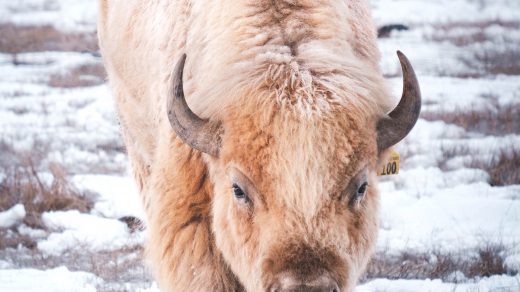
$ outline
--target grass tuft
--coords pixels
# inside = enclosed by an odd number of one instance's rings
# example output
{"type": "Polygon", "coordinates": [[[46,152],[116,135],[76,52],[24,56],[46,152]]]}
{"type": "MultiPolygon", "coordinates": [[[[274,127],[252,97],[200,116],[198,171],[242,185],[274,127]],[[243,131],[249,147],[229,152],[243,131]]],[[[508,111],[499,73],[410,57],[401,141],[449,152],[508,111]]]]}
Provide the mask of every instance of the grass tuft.
{"type": "Polygon", "coordinates": [[[9,159],[0,161],[0,172],[2,175],[0,178],[0,211],[4,211],[20,203],[24,205],[26,212],[24,223],[30,227],[46,229],[41,220],[42,213],[52,211],[77,210],[81,212],[89,212],[93,206],[93,194],[83,193],[76,189],[68,180],[68,176],[65,170],[57,163],[47,163],[48,173],[42,173],[38,171],[38,166],[42,164],[41,158],[46,156],[36,151],[29,153],[20,153],[4,145],[2,148],[5,154],[9,155],[9,159]]]}
{"type": "Polygon", "coordinates": [[[106,72],[103,65],[100,63],[95,64],[85,64],[75,67],[71,69],[65,73],[57,73],[50,76],[48,81],[48,85],[52,87],[64,88],[83,87],[99,85],[104,83],[106,78],[106,72]]]}
{"type": "Polygon", "coordinates": [[[488,75],[520,75],[520,48],[517,46],[505,46],[499,50],[481,50],[473,52],[468,55],[461,56],[461,61],[474,70],[480,72],[484,72],[488,75]]]}
{"type": "Polygon", "coordinates": [[[93,251],[79,241],[75,249],[66,250],[58,256],[45,254],[36,249],[19,248],[15,249],[0,249],[0,258],[10,266],[10,268],[17,269],[29,268],[45,270],[65,266],[72,271],[82,271],[91,273],[103,279],[104,283],[98,288],[102,291],[128,291],[128,286],[145,288],[149,287],[152,279],[142,260],[143,254],[143,248],[139,245],[128,246],[113,250],[93,251]]]}
{"type": "Polygon", "coordinates": [[[376,278],[401,279],[442,279],[448,282],[457,281],[453,277],[454,273],[462,273],[466,278],[485,277],[507,274],[512,275],[517,275],[519,271],[506,269],[504,262],[506,248],[501,245],[488,245],[480,248],[476,251],[467,251],[467,254],[458,254],[446,252],[435,251],[432,253],[416,253],[404,252],[396,256],[388,256],[386,252],[381,252],[377,253],[369,264],[366,273],[362,279],[363,283],[376,278]]]}
{"type": "Polygon", "coordinates": [[[439,120],[462,127],[467,131],[489,135],[502,136],[509,134],[520,134],[520,104],[504,107],[498,106],[492,110],[468,109],[457,109],[450,111],[423,112],[420,117],[429,121],[434,121],[439,120]]]}
{"type": "Polygon", "coordinates": [[[468,167],[478,168],[486,171],[490,176],[490,180],[489,182],[491,186],[500,186],[520,184],[520,150],[515,150],[507,151],[503,150],[489,162],[487,162],[477,159],[475,159],[469,163],[468,167]]]}
{"type": "Polygon", "coordinates": [[[20,26],[8,23],[0,24],[0,52],[15,54],[27,52],[58,51],[94,52],[98,50],[97,33],[89,33],[67,32],[60,31],[50,25],[40,26],[20,26]]]}
{"type": "Polygon", "coordinates": [[[458,21],[438,24],[434,26],[434,32],[430,35],[426,35],[427,40],[439,43],[448,42],[459,47],[464,47],[475,44],[488,42],[492,36],[485,33],[485,29],[491,27],[500,27],[513,30],[520,28],[520,22],[512,21],[505,21],[498,19],[494,20],[469,22],[458,21]]]}

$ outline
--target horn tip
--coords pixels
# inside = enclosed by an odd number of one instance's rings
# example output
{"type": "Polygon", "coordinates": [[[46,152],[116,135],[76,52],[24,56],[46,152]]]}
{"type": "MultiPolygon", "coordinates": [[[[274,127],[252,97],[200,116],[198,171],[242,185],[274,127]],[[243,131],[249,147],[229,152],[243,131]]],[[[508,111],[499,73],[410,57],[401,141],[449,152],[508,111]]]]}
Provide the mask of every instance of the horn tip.
{"type": "Polygon", "coordinates": [[[177,67],[183,69],[185,62],[187,58],[187,57],[186,53],[184,53],[180,56],[177,67]]]}
{"type": "Polygon", "coordinates": [[[397,51],[397,55],[399,59],[401,62],[407,60],[408,60],[408,59],[404,53],[402,51],[398,50],[397,51]]]}

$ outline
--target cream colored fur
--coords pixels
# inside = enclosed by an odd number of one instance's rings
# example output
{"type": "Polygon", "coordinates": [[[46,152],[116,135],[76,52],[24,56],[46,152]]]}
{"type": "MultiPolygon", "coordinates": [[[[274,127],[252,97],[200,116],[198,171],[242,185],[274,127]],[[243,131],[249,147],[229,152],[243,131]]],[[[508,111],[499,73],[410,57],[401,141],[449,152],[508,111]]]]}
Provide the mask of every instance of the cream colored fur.
{"type": "Polygon", "coordinates": [[[131,164],[147,213],[150,237],[147,244],[147,258],[162,291],[263,291],[272,279],[264,260],[296,243],[311,246],[317,250],[330,249],[341,258],[345,274],[340,276],[342,291],[350,291],[370,257],[377,230],[377,189],[373,171],[377,160],[374,128],[376,120],[389,110],[391,102],[380,71],[375,29],[371,19],[368,1],[242,0],[189,1],[153,0],[146,1],[100,0],[99,35],[100,45],[114,95],[131,164]],[[222,152],[218,158],[198,153],[180,141],[170,127],[165,108],[170,88],[173,68],[183,52],[187,54],[184,83],[188,104],[199,116],[222,121],[225,128],[222,152]],[[252,215],[238,206],[232,197],[230,171],[233,167],[245,174],[264,198],[265,207],[258,206],[252,215]],[[365,164],[371,171],[369,191],[361,207],[353,211],[338,203],[338,194],[365,164]]]}

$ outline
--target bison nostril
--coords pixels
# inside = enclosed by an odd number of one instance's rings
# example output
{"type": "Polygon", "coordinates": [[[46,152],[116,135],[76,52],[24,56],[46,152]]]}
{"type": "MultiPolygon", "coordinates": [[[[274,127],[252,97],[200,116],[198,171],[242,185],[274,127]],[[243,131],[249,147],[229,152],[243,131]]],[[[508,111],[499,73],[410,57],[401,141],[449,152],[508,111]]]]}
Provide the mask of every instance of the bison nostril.
{"type": "Polygon", "coordinates": [[[339,292],[340,291],[338,285],[337,284],[333,284],[333,286],[331,290],[329,291],[334,292],[339,292]]]}
{"type": "Polygon", "coordinates": [[[333,281],[329,279],[325,281],[321,281],[315,282],[316,281],[307,282],[293,281],[295,280],[288,278],[290,279],[283,279],[268,289],[269,292],[340,292],[339,286],[333,281]]]}

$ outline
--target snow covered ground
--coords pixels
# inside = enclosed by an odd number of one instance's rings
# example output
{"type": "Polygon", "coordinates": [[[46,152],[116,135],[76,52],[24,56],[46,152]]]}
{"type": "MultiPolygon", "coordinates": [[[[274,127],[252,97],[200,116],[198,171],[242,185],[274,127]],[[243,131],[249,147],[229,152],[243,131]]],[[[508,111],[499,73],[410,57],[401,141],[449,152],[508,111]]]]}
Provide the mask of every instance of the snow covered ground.
{"type": "MultiPolygon", "coordinates": [[[[404,51],[414,65],[422,87],[424,113],[409,137],[397,147],[402,159],[400,175],[381,179],[381,227],[375,259],[358,291],[520,291],[520,102],[520,2],[516,0],[372,0],[377,25],[400,24],[408,26],[409,30],[395,31],[380,40],[383,70],[397,98],[400,94],[402,82],[395,50],[404,51]],[[414,264],[421,264],[421,268],[409,270],[414,264]]],[[[105,83],[99,55],[95,52],[67,49],[48,51],[44,44],[40,50],[14,52],[12,42],[0,34],[0,181],[0,195],[5,196],[4,187],[13,177],[11,170],[17,164],[37,173],[36,182],[51,185],[61,177],[51,165],[60,165],[72,191],[93,201],[86,209],[56,207],[32,221],[33,207],[13,202],[0,211],[0,291],[156,291],[155,286],[140,261],[146,231],[133,228],[127,218],[142,216],[139,198],[127,171],[127,162],[110,93],[105,83]],[[38,153],[38,161],[27,161],[28,153],[38,153]]],[[[20,29],[46,27],[38,33],[91,34],[96,30],[96,0],[28,0],[0,2],[0,33],[5,26],[20,29]]]]}

